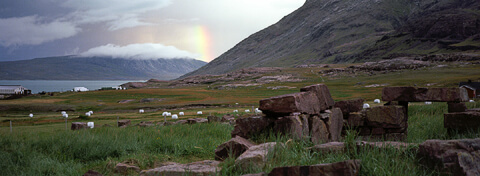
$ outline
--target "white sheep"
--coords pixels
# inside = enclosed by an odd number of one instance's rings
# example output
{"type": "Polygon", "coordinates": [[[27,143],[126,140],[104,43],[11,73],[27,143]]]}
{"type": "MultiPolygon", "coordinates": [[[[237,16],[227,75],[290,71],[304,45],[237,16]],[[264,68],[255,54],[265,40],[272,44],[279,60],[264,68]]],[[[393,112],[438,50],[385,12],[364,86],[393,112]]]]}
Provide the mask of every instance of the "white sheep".
{"type": "Polygon", "coordinates": [[[167,116],[172,116],[172,113],[171,112],[167,112],[167,116]]]}
{"type": "Polygon", "coordinates": [[[364,109],[369,108],[370,108],[370,105],[366,103],[363,105],[363,107],[364,109]]]}
{"type": "Polygon", "coordinates": [[[66,114],[66,111],[61,111],[62,116],[63,115],[66,114]]]}
{"type": "Polygon", "coordinates": [[[94,122],[88,122],[87,125],[88,127],[93,128],[94,128],[94,122]]]}
{"type": "Polygon", "coordinates": [[[180,117],[181,116],[184,116],[184,112],[179,112],[180,117]]]}
{"type": "Polygon", "coordinates": [[[85,113],[86,116],[89,117],[91,116],[90,112],[85,113]]]}
{"type": "Polygon", "coordinates": [[[164,112],[163,111],[162,116],[167,116],[168,114],[168,112],[164,112]]]}
{"type": "Polygon", "coordinates": [[[245,110],[246,113],[250,113],[250,110],[246,109],[248,110],[245,110]]]}
{"type": "Polygon", "coordinates": [[[93,111],[89,111],[90,114],[93,115],[93,111]]]}
{"type": "Polygon", "coordinates": [[[64,114],[62,115],[64,118],[68,118],[68,114],[64,114]]]}
{"type": "Polygon", "coordinates": [[[31,112],[29,115],[30,118],[33,118],[33,114],[31,112]]]}
{"type": "Polygon", "coordinates": [[[374,103],[381,103],[380,99],[376,99],[375,98],[374,103]]]}
{"type": "Polygon", "coordinates": [[[233,110],[234,113],[238,113],[238,110],[233,110]]]}
{"type": "Polygon", "coordinates": [[[426,104],[424,105],[431,105],[433,103],[428,101],[424,103],[426,104]]]}
{"type": "Polygon", "coordinates": [[[145,110],[141,109],[140,108],[139,113],[144,113],[144,111],[145,110]]]}
{"type": "Polygon", "coordinates": [[[255,108],[255,113],[262,113],[262,111],[257,108],[255,108]]]}
{"type": "Polygon", "coordinates": [[[198,115],[204,114],[203,113],[202,111],[198,111],[197,114],[198,115]]]}
{"type": "Polygon", "coordinates": [[[178,119],[178,115],[177,114],[173,114],[172,117],[172,119],[178,119]]]}
{"type": "Polygon", "coordinates": [[[472,102],[476,102],[473,100],[469,100],[469,102],[474,103],[472,102]]]}

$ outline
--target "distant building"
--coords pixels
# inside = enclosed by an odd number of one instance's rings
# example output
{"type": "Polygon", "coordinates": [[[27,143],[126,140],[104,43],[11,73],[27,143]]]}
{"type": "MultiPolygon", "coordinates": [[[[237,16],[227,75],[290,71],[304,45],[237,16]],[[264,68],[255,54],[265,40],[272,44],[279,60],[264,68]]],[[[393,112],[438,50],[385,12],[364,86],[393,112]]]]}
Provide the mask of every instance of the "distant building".
{"type": "Polygon", "coordinates": [[[0,95],[26,95],[31,94],[31,90],[28,89],[20,85],[0,85],[0,95]]]}
{"type": "Polygon", "coordinates": [[[465,88],[467,90],[469,98],[480,98],[480,82],[473,82],[470,80],[467,82],[462,82],[458,85],[461,87],[465,88]]]}
{"type": "Polygon", "coordinates": [[[88,91],[90,90],[85,87],[74,87],[73,91],[76,92],[83,92],[88,91]]]}

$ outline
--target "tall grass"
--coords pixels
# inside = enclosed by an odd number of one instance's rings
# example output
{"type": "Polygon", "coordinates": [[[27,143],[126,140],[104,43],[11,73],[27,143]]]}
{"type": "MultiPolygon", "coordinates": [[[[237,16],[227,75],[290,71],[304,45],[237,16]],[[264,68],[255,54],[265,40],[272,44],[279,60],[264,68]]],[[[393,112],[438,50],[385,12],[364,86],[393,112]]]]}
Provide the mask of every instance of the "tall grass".
{"type": "Polygon", "coordinates": [[[133,162],[142,169],[153,168],[157,162],[171,161],[180,162],[190,162],[189,160],[195,160],[214,159],[213,153],[216,147],[230,138],[231,126],[219,124],[196,124],[192,125],[184,125],[150,128],[129,127],[124,129],[114,128],[101,128],[89,130],[71,131],[60,131],[54,134],[21,133],[17,134],[1,134],[0,143],[0,165],[2,170],[0,175],[81,175],[89,169],[95,169],[103,173],[112,174],[114,165],[123,161],[133,162]]]}

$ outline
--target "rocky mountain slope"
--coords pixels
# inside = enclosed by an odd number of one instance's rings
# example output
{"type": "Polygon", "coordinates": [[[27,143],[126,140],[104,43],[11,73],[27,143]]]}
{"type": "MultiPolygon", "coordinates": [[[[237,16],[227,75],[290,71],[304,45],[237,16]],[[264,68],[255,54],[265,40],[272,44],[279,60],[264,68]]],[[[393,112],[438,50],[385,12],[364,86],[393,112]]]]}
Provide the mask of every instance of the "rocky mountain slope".
{"type": "Polygon", "coordinates": [[[103,57],[85,57],[64,56],[60,57],[40,58],[29,60],[14,61],[4,62],[0,62],[0,80],[142,80],[154,78],[154,79],[167,80],[174,79],[184,74],[199,68],[207,63],[205,62],[192,59],[166,59],[144,60],[122,59],[103,57]]]}
{"type": "Polygon", "coordinates": [[[183,76],[225,73],[243,68],[272,66],[285,67],[306,64],[356,62],[362,62],[368,60],[377,60],[387,58],[394,58],[399,55],[417,55],[462,52],[469,50],[480,50],[480,0],[427,0],[423,1],[415,0],[307,0],[304,5],[275,24],[248,37],[231,49],[200,69],[183,76]]]}

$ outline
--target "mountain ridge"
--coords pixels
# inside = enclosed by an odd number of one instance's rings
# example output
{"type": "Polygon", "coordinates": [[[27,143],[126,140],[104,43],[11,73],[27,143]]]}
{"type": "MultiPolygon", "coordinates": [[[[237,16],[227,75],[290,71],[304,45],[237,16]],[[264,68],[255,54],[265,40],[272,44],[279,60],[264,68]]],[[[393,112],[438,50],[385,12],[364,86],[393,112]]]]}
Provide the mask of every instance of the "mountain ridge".
{"type": "MultiPolygon", "coordinates": [[[[221,74],[245,68],[271,66],[290,67],[295,65],[308,64],[338,63],[361,62],[387,58],[400,53],[398,46],[391,46],[385,51],[375,54],[365,53],[365,51],[375,52],[381,43],[377,43],[388,35],[397,35],[402,33],[414,33],[416,29],[427,30],[411,24],[415,24],[415,19],[420,25],[423,21],[419,19],[432,17],[431,22],[443,17],[440,12],[451,10],[458,12],[465,8],[470,10],[467,15],[457,14],[462,17],[470,15],[469,19],[479,19],[478,2],[473,0],[456,1],[452,0],[428,0],[424,1],[394,0],[307,0],[303,6],[283,18],[278,22],[266,28],[251,35],[208,64],[197,70],[180,77],[182,78],[194,75],[211,74],[221,74]],[[409,25],[415,28],[407,30],[409,25]]],[[[449,51],[445,48],[439,48],[436,43],[438,39],[430,45],[409,46],[401,49],[420,49],[416,54],[437,54],[449,51]],[[426,51],[437,48],[433,53],[426,51]]],[[[480,26],[474,23],[471,28],[480,30],[480,26]]],[[[410,35],[405,40],[413,39],[417,36],[410,35]]],[[[455,51],[464,51],[459,48],[455,51]]]]}
{"type": "Polygon", "coordinates": [[[11,61],[0,62],[0,79],[5,80],[137,80],[155,79],[166,80],[174,79],[184,74],[194,70],[206,64],[206,62],[193,59],[158,59],[146,60],[128,59],[105,57],[91,57],[69,56],[60,56],[56,57],[38,58],[29,60],[11,61]]]}

